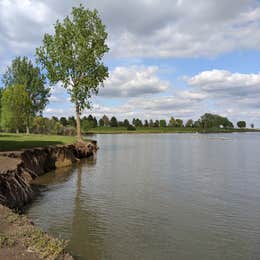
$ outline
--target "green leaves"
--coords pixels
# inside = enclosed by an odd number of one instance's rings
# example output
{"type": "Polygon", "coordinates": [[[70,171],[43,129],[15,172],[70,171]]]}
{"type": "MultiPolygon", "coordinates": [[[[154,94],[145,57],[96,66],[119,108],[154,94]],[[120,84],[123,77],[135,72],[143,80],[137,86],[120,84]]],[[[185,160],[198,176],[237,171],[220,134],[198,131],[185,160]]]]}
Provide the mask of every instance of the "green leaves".
{"type": "Polygon", "coordinates": [[[106,44],[107,34],[97,11],[91,11],[80,5],[77,9],[75,6],[72,10],[71,15],[66,17],[62,22],[57,21],[55,25],[55,35],[45,34],[43,41],[43,45],[36,50],[37,60],[47,72],[47,76],[51,83],[55,84],[60,81],[71,97],[71,100],[78,108],[79,113],[85,108],[90,106],[90,99],[93,94],[97,94],[99,87],[103,85],[104,80],[108,77],[108,68],[101,62],[104,55],[109,49],[106,44]]]}
{"type": "Polygon", "coordinates": [[[34,66],[30,60],[26,57],[17,57],[12,61],[12,65],[9,67],[7,69],[3,76],[3,82],[6,87],[14,85],[22,85],[25,87],[28,94],[32,102],[31,113],[35,115],[42,112],[48,102],[49,93],[50,89],[45,87],[45,76],[41,73],[39,68],[34,66]]]}
{"type": "Polygon", "coordinates": [[[32,103],[30,97],[27,92],[25,86],[21,85],[14,85],[6,88],[3,92],[1,101],[2,107],[2,114],[1,118],[3,127],[7,129],[8,130],[14,130],[24,128],[27,126],[30,119],[31,113],[30,114],[31,110],[32,103]]]}

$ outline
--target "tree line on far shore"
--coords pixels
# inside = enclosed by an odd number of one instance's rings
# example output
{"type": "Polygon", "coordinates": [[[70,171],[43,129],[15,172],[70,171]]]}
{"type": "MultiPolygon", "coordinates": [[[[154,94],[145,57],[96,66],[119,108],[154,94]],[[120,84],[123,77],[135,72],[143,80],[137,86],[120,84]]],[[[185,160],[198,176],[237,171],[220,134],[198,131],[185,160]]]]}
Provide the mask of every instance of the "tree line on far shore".
{"type": "MultiPolygon", "coordinates": [[[[197,120],[190,119],[184,122],[182,119],[171,117],[168,121],[164,119],[158,120],[149,119],[142,120],[138,118],[119,120],[114,116],[110,118],[105,115],[98,119],[94,116],[91,115],[82,117],[80,121],[82,128],[82,133],[84,134],[94,129],[111,129],[111,130],[119,128],[132,131],[145,128],[149,129],[156,128],[175,128],[179,129],[184,128],[203,130],[212,129],[212,130],[223,129],[233,129],[234,127],[233,123],[227,118],[216,114],[206,113],[197,120]]],[[[41,116],[37,116],[32,119],[30,130],[31,133],[38,134],[68,135],[72,136],[76,135],[76,120],[74,116],[68,117],[56,117],[48,118],[41,116]]],[[[237,127],[241,129],[246,128],[246,121],[237,121],[237,127]]],[[[1,131],[17,132],[17,128],[7,128],[9,129],[2,128],[1,131]]],[[[20,132],[24,132],[23,124],[22,122],[19,128],[20,132]]],[[[254,123],[249,126],[254,129],[254,123]]]]}

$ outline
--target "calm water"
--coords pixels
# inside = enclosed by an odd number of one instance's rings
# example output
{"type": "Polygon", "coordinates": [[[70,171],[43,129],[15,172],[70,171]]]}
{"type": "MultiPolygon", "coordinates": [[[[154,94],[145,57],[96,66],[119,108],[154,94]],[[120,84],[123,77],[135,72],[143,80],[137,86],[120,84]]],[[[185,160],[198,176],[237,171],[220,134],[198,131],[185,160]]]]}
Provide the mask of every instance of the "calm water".
{"type": "Polygon", "coordinates": [[[60,170],[43,177],[40,182],[47,185],[43,193],[28,210],[28,215],[45,230],[61,238],[70,239],[69,250],[79,259],[192,259],[260,259],[260,134],[252,133],[238,134],[205,135],[195,134],[135,135],[98,135],[93,137],[98,140],[100,148],[95,160],[86,160],[76,167],[60,170]]]}

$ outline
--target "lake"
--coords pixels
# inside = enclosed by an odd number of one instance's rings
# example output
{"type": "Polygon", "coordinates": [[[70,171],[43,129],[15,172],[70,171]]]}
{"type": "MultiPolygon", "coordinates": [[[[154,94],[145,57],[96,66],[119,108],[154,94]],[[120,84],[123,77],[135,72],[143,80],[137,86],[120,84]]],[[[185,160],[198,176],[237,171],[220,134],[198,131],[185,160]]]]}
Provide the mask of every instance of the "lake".
{"type": "Polygon", "coordinates": [[[260,133],[236,133],[232,134],[162,134],[98,135],[91,137],[97,140],[100,148],[95,158],[85,160],[76,166],[55,171],[40,178],[39,183],[46,185],[42,193],[28,209],[26,213],[35,223],[46,231],[58,237],[70,240],[68,250],[78,259],[180,259],[259,259],[260,255],[260,133]]]}

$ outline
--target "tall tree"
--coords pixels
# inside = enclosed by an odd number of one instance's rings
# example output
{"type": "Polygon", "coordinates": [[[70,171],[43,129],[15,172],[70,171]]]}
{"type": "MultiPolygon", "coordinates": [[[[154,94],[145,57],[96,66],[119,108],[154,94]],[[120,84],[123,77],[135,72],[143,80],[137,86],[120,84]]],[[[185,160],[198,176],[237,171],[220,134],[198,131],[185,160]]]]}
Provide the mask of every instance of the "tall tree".
{"type": "Polygon", "coordinates": [[[37,59],[47,71],[47,76],[52,85],[60,81],[69,94],[72,102],[75,106],[77,126],[77,136],[81,140],[80,117],[82,111],[86,108],[90,108],[90,99],[93,94],[97,94],[100,87],[108,76],[108,70],[102,61],[104,55],[109,49],[106,44],[107,34],[105,30],[105,26],[102,22],[96,10],[91,11],[80,5],[78,8],[74,7],[71,13],[71,17],[67,16],[62,22],[57,21],[55,25],[55,35],[45,34],[43,41],[43,45],[36,50],[37,59]]]}
{"type": "Polygon", "coordinates": [[[14,85],[8,87],[3,91],[2,98],[2,115],[1,119],[2,123],[2,126],[8,130],[10,130],[15,129],[18,134],[19,130],[26,127],[27,128],[29,123],[32,103],[30,98],[26,90],[25,86],[21,85],[14,85]]]}
{"type": "Polygon", "coordinates": [[[6,87],[14,85],[23,85],[25,88],[30,98],[32,105],[31,110],[31,114],[36,115],[39,113],[41,114],[46,105],[47,105],[49,96],[50,88],[45,86],[46,80],[45,82],[45,77],[41,72],[39,67],[33,65],[32,61],[25,57],[16,57],[12,62],[11,66],[9,66],[3,76],[3,82],[6,87]]]}

